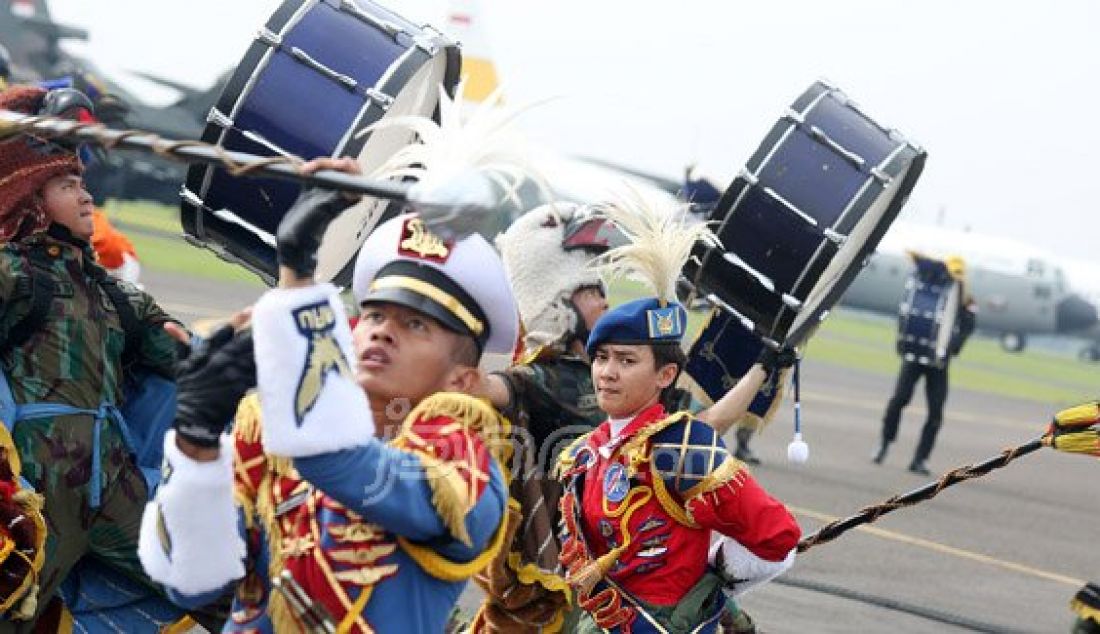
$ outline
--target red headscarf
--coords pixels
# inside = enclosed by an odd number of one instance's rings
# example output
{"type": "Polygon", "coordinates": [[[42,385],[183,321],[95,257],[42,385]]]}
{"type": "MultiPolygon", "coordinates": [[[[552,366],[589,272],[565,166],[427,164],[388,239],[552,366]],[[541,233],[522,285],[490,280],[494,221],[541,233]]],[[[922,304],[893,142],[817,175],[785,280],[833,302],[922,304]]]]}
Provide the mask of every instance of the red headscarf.
{"type": "MultiPolygon", "coordinates": [[[[76,155],[30,135],[21,134],[0,141],[0,242],[18,241],[46,229],[50,222],[40,199],[34,195],[53,177],[70,173],[81,174],[84,169],[76,155]]],[[[0,93],[0,108],[32,115],[39,111],[46,93],[43,89],[27,86],[14,86],[0,93]]]]}

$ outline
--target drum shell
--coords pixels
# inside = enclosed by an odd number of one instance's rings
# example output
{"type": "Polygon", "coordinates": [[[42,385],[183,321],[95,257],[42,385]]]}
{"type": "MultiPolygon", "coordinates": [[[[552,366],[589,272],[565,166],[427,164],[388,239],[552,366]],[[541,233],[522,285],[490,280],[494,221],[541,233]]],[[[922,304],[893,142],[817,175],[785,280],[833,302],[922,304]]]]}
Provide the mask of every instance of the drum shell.
{"type": "MultiPolygon", "coordinates": [[[[745,376],[756,363],[765,346],[761,338],[747,329],[733,315],[714,308],[690,349],[681,382],[687,386],[698,400],[708,406],[719,400],[745,376]]],[[[769,421],[774,414],[781,400],[786,371],[772,370],[751,402],[742,424],[761,425],[769,421]]]]}
{"type": "MultiPolygon", "coordinates": [[[[381,103],[369,96],[368,88],[392,95],[428,64],[441,60],[445,68],[440,84],[450,94],[457,84],[460,59],[457,46],[376,5],[360,0],[348,4],[335,0],[285,0],[265,24],[266,31],[278,37],[278,45],[260,36],[251,44],[218,101],[204,132],[201,140],[230,150],[263,156],[277,156],[284,153],[305,159],[323,156],[359,156],[377,132],[357,139],[356,133],[387,114],[381,103]],[[364,14],[403,29],[395,36],[345,9],[352,5],[364,14]],[[307,57],[355,82],[354,89],[303,61],[307,57]],[[419,45],[413,36],[438,48],[432,52],[419,45]]],[[[280,221],[301,191],[297,183],[267,178],[235,178],[222,167],[195,165],[187,172],[186,190],[180,216],[185,233],[194,241],[254,271],[271,284],[277,276],[277,263],[272,238],[280,221]],[[212,215],[216,209],[229,210],[267,236],[212,215]]],[[[401,211],[396,204],[370,199],[363,205],[372,222],[339,230],[354,233],[359,245],[376,223],[401,211]]],[[[354,262],[353,253],[331,278],[338,285],[348,285],[354,262]]],[[[416,114],[433,115],[436,108],[434,101],[429,110],[416,114]]]]}
{"type": "Polygon", "coordinates": [[[684,274],[704,295],[712,293],[754,324],[756,333],[780,344],[797,345],[809,334],[852,281],[902,207],[923,168],[926,153],[897,134],[876,124],[833,88],[818,82],[796,100],[789,115],[775,124],[710,214],[723,248],[719,249],[697,246],[684,274]],[[826,231],[848,238],[841,245],[828,237],[826,231]],[[739,266],[722,256],[728,252],[748,266],[739,266]],[[761,275],[769,281],[774,290],[759,281],[761,275]],[[802,306],[793,308],[783,295],[802,306]],[[871,171],[890,177],[888,183],[871,171]],[[843,151],[837,150],[829,141],[839,144],[843,151]]]}
{"type": "Polygon", "coordinates": [[[906,281],[905,293],[900,305],[897,338],[897,350],[904,360],[932,367],[941,368],[947,365],[950,355],[950,345],[954,332],[960,304],[961,285],[949,275],[942,262],[918,257],[915,272],[906,281]]]}

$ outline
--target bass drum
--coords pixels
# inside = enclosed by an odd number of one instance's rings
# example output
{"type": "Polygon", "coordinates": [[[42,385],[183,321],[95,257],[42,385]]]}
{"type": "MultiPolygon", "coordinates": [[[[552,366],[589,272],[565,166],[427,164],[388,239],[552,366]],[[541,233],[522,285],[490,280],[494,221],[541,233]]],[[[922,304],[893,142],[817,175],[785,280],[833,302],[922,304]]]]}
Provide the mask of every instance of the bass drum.
{"type": "MultiPolygon", "coordinates": [[[[688,352],[681,384],[692,392],[693,396],[708,408],[722,398],[755,364],[765,345],[761,338],[749,330],[736,317],[718,308],[713,308],[704,326],[688,352]]],[[[782,398],[783,388],[790,370],[773,370],[758,390],[742,420],[737,425],[758,428],[768,423],[774,415],[782,398]]]]}
{"type": "Polygon", "coordinates": [[[719,248],[698,246],[683,273],[699,293],[738,316],[757,334],[778,345],[796,346],[808,336],[852,281],[902,207],[921,172],[927,155],[922,149],[906,140],[898,131],[878,125],[837,89],[818,81],[796,100],[782,119],[778,121],[708,216],[723,246],[719,248]]]}
{"type": "Polygon", "coordinates": [[[943,261],[911,253],[915,263],[914,273],[906,280],[905,294],[900,306],[897,339],[897,350],[904,360],[926,366],[941,368],[946,366],[950,356],[950,345],[955,333],[956,320],[961,306],[961,285],[952,277],[943,261]]]}
{"type": "MultiPolygon", "coordinates": [[[[229,150],[265,156],[294,156],[302,158],[355,156],[368,174],[396,151],[414,141],[413,132],[394,126],[360,136],[362,129],[382,119],[410,115],[431,116],[437,112],[441,89],[451,94],[459,77],[460,57],[457,46],[430,27],[420,27],[367,0],[285,0],[258,33],[210,114],[201,140],[229,150]]],[[[221,167],[197,165],[190,167],[184,189],[181,218],[186,238],[252,270],[271,285],[277,277],[275,234],[278,224],[300,192],[299,184],[266,178],[240,179],[221,167]]],[[[378,223],[400,212],[399,205],[383,199],[366,198],[329,225],[318,254],[317,279],[347,286],[359,247],[378,223]]]]}

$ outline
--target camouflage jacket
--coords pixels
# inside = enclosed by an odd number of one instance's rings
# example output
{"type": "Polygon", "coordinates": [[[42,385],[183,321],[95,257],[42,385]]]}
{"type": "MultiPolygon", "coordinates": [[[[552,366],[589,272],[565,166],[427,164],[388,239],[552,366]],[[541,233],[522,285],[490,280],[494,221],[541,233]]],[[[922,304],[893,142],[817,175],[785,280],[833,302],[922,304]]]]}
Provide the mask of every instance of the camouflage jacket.
{"type": "MultiPolygon", "coordinates": [[[[0,245],[0,342],[6,342],[13,327],[31,310],[31,249],[42,249],[47,255],[55,292],[45,322],[20,346],[3,345],[0,351],[0,365],[8,380],[16,403],[49,402],[62,403],[81,408],[95,409],[105,402],[120,404],[121,395],[122,357],[126,338],[115,307],[96,279],[105,272],[94,260],[94,253],[88,244],[75,239],[66,231],[55,226],[47,233],[36,235],[25,241],[0,245]]],[[[175,341],[164,331],[163,324],[171,319],[148,294],[125,282],[117,284],[127,297],[141,326],[135,361],[149,369],[173,377],[175,354],[175,341]]]]}

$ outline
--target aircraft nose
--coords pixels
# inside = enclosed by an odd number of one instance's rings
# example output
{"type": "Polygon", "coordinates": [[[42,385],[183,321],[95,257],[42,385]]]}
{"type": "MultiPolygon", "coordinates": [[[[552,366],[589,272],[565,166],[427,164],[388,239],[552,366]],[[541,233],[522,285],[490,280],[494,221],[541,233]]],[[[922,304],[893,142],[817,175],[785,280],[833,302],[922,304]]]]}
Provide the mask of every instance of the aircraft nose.
{"type": "Polygon", "coordinates": [[[1068,333],[1083,330],[1092,326],[1100,320],[1096,307],[1079,295],[1070,294],[1057,303],[1055,311],[1056,330],[1060,333],[1068,333]]]}

